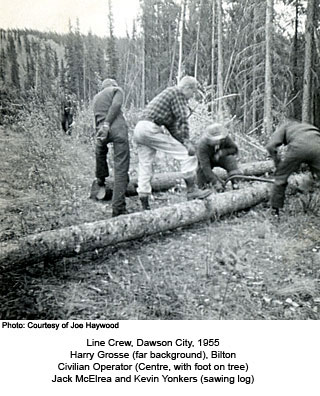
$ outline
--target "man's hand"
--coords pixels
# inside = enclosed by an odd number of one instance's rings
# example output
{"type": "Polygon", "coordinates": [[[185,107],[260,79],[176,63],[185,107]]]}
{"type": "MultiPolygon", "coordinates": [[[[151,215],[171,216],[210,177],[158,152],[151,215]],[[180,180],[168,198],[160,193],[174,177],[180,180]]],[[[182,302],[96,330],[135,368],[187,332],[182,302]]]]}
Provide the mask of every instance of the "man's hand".
{"type": "Polygon", "coordinates": [[[219,181],[217,181],[214,186],[217,192],[223,192],[225,189],[224,185],[219,181]]]}
{"type": "Polygon", "coordinates": [[[194,146],[191,142],[189,142],[186,148],[187,148],[188,154],[190,156],[195,156],[196,152],[196,150],[194,146]]]}
{"type": "Polygon", "coordinates": [[[103,140],[107,138],[110,129],[110,125],[108,123],[104,123],[99,129],[97,135],[97,140],[103,140]]]}
{"type": "Polygon", "coordinates": [[[279,154],[277,153],[273,158],[274,163],[276,168],[278,168],[279,165],[281,161],[281,158],[279,154]]]}
{"type": "Polygon", "coordinates": [[[225,191],[225,187],[224,186],[221,182],[217,180],[218,181],[213,181],[207,184],[207,187],[212,190],[217,192],[221,192],[225,191]]]}
{"type": "Polygon", "coordinates": [[[218,150],[214,155],[213,157],[216,162],[220,160],[219,159],[221,158],[221,150],[218,150]]]}

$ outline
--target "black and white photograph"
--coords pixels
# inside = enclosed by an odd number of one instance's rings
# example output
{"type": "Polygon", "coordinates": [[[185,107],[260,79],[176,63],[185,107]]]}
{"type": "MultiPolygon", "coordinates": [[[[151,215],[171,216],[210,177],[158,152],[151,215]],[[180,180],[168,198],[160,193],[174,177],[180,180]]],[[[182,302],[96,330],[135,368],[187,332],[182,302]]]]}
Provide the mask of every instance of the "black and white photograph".
{"type": "Polygon", "coordinates": [[[222,0],[154,1],[2,1],[0,85],[1,105],[1,278],[1,319],[155,319],[159,320],[290,319],[296,320],[319,319],[320,235],[319,228],[320,124],[319,5],[317,1],[234,1],[222,0]]]}
{"type": "MultiPolygon", "coordinates": [[[[29,323],[34,327],[48,326],[58,330],[60,321],[75,328],[89,322],[91,329],[101,322],[121,324],[126,321],[170,323],[202,322],[203,326],[232,321],[233,329],[242,321],[300,324],[320,320],[320,22],[320,3],[315,0],[1,0],[0,29],[0,320],[5,330],[29,323]]],[[[86,347],[124,346],[123,341],[88,340],[86,347]]],[[[219,340],[198,335],[198,348],[217,347],[219,340]]],[[[173,346],[195,347],[182,336],[173,342],[173,346]]],[[[233,354],[220,349],[213,358],[234,358],[233,354]]],[[[53,382],[72,382],[71,377],[55,374],[53,382]]],[[[253,376],[238,377],[238,382],[253,383],[253,376]]],[[[157,382],[155,375],[144,381],[139,376],[136,382],[157,382]]],[[[249,370],[240,364],[229,370],[249,370]]],[[[159,345],[137,341],[137,346],[159,345]]]]}
{"type": "Polygon", "coordinates": [[[317,366],[312,360],[319,350],[316,326],[320,317],[320,7],[319,0],[68,0],[1,0],[0,21],[0,314],[2,358],[0,364],[14,393],[23,382],[28,392],[38,380],[34,395],[40,395],[44,386],[50,396],[61,386],[67,391],[70,382],[90,383],[98,389],[126,392],[130,389],[161,394],[165,388],[175,392],[202,387],[204,396],[220,389],[227,396],[234,385],[240,395],[283,393],[313,392],[317,366]],[[14,371],[18,351],[23,354],[24,371],[14,371]],[[302,367],[297,362],[310,362],[302,367]]]}

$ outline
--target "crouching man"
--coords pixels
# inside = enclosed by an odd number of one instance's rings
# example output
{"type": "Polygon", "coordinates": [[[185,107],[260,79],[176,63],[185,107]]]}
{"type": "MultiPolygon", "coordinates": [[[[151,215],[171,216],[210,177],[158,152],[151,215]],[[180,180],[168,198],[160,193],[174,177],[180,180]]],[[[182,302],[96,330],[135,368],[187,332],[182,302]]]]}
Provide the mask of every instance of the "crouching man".
{"type": "MultiPolygon", "coordinates": [[[[208,126],[199,140],[197,147],[197,153],[199,164],[197,171],[197,178],[198,186],[202,189],[212,185],[217,191],[222,191],[223,187],[220,182],[217,176],[212,170],[216,167],[220,167],[224,169],[228,172],[228,176],[238,175],[243,173],[239,170],[236,157],[238,150],[237,146],[230,137],[226,128],[222,125],[218,123],[215,123],[208,126]]],[[[238,186],[236,182],[232,180],[233,189],[238,189],[238,186]]]]}
{"type": "Polygon", "coordinates": [[[266,146],[267,150],[275,163],[276,169],[274,177],[275,180],[271,194],[271,205],[277,215],[280,209],[284,206],[285,194],[288,178],[293,172],[298,171],[302,163],[309,165],[310,171],[320,179],[320,132],[318,128],[310,124],[290,120],[280,125],[271,137],[269,142],[266,146]],[[287,146],[286,153],[282,161],[279,155],[278,150],[281,145],[287,146]]]}

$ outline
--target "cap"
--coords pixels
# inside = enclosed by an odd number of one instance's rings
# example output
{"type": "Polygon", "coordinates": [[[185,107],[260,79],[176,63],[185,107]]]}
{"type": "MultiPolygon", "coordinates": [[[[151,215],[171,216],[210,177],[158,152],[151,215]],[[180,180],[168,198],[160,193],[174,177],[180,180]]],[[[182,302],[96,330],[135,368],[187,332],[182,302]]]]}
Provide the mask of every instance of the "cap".
{"type": "Polygon", "coordinates": [[[118,86],[117,82],[116,81],[116,80],[109,78],[103,81],[101,85],[101,89],[102,89],[113,86],[118,86]]]}
{"type": "Polygon", "coordinates": [[[226,138],[228,135],[228,130],[221,124],[217,123],[213,123],[206,127],[205,132],[205,133],[208,137],[213,138],[216,140],[218,140],[226,138]]]}

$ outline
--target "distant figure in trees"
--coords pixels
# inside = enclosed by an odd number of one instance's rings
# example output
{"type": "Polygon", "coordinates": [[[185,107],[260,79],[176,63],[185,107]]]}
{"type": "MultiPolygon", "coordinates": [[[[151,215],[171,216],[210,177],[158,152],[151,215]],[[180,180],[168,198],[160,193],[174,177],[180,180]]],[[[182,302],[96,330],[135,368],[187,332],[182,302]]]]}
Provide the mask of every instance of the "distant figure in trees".
{"type": "MultiPolygon", "coordinates": [[[[228,177],[243,173],[239,170],[236,156],[238,153],[238,148],[227,132],[229,131],[221,124],[215,123],[208,126],[199,140],[197,147],[197,153],[199,164],[197,171],[197,176],[198,186],[203,189],[209,186],[214,188],[218,191],[224,190],[219,180],[219,179],[213,171],[214,167],[220,167],[228,171],[228,177]]],[[[239,189],[238,185],[233,179],[232,182],[233,189],[239,189]]]]}
{"type": "Polygon", "coordinates": [[[196,150],[190,139],[189,133],[188,114],[188,100],[196,93],[198,84],[196,79],[190,76],[186,76],[181,79],[177,86],[167,88],[159,94],[148,104],[134,130],[134,139],[138,146],[138,157],[139,161],[138,170],[138,192],[141,203],[144,210],[150,210],[149,199],[152,191],[151,180],[153,173],[153,164],[157,150],[168,154],[180,162],[182,174],[187,186],[187,199],[202,199],[210,195],[211,191],[202,191],[197,188],[196,183],[196,171],[198,163],[196,155],[196,150]]]}
{"type": "Polygon", "coordinates": [[[62,127],[65,133],[69,135],[71,134],[71,129],[72,127],[74,114],[73,103],[70,97],[66,97],[63,101],[61,105],[61,109],[62,117],[61,121],[62,127]]]}
{"type": "Polygon", "coordinates": [[[280,125],[271,137],[269,143],[265,146],[275,163],[276,169],[274,177],[275,179],[271,195],[271,205],[277,215],[284,204],[285,194],[288,179],[291,174],[299,169],[302,163],[307,164],[310,168],[311,172],[320,179],[320,133],[319,129],[312,125],[307,123],[289,120],[280,125]],[[283,159],[281,159],[278,150],[281,145],[288,146],[283,159]]]}
{"type": "Polygon", "coordinates": [[[108,149],[108,144],[113,142],[114,158],[114,181],[112,201],[112,218],[127,213],[126,209],[125,194],[129,180],[128,174],[130,158],[128,136],[128,127],[122,112],[122,106],[124,98],[123,92],[114,79],[105,79],[102,83],[100,92],[94,97],[93,104],[96,132],[96,176],[98,185],[102,187],[105,185],[105,180],[109,175],[109,171],[107,159],[108,149]]]}

